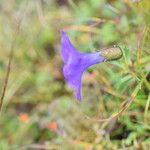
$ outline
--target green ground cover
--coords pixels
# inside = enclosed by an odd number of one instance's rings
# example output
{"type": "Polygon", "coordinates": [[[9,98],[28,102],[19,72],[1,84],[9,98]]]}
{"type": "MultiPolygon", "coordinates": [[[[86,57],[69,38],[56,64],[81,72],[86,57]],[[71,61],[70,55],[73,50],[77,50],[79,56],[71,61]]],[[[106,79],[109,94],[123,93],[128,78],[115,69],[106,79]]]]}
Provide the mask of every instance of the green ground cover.
{"type": "Polygon", "coordinates": [[[65,0],[0,0],[0,83],[1,95],[6,76],[7,66],[12,49],[13,51],[13,57],[6,91],[0,115],[0,150],[32,150],[36,149],[43,150],[121,150],[150,150],[150,7],[149,0],[65,0]],[[117,44],[122,48],[123,56],[120,60],[116,61],[98,64],[90,68],[84,73],[82,91],[83,99],[81,103],[75,100],[72,92],[65,82],[62,73],[62,69],[63,63],[60,56],[60,29],[64,29],[68,34],[71,40],[81,52],[91,52],[117,44]]]}

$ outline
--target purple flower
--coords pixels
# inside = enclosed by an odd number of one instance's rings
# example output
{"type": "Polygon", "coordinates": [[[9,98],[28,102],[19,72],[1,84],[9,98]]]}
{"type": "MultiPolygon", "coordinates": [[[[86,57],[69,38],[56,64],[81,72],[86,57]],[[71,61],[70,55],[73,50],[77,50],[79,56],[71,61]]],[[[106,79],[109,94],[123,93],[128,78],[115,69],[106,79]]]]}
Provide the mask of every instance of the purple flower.
{"type": "Polygon", "coordinates": [[[69,86],[75,90],[75,95],[78,100],[81,101],[81,81],[82,75],[85,70],[92,65],[99,63],[104,61],[105,58],[102,56],[100,56],[100,52],[88,53],[82,53],[77,50],[72,44],[67,35],[64,31],[61,31],[61,37],[62,35],[61,42],[61,55],[64,62],[63,72],[65,79],[69,86]]]}

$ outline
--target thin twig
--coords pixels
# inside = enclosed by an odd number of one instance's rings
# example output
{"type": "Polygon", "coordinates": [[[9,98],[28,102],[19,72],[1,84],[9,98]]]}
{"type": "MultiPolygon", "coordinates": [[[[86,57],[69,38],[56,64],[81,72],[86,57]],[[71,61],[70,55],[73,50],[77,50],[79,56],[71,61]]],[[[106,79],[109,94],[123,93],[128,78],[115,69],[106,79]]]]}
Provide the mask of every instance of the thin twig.
{"type": "MultiPolygon", "coordinates": [[[[24,17],[26,11],[24,9],[23,14],[24,12],[22,19],[19,20],[17,24],[17,28],[15,33],[14,40],[13,39],[12,44],[10,48],[10,53],[8,61],[8,64],[6,70],[6,75],[4,80],[4,84],[2,88],[2,92],[0,93],[2,93],[0,99],[0,112],[1,112],[3,104],[3,103],[5,96],[8,83],[10,75],[11,67],[12,62],[14,54],[14,50],[16,43],[17,36],[19,33],[21,25],[21,23],[24,17]]],[[[25,9],[27,8],[26,6],[25,9]]]]}
{"type": "Polygon", "coordinates": [[[119,112],[114,113],[113,115],[108,118],[102,119],[94,119],[87,116],[85,116],[85,118],[91,120],[91,121],[100,122],[110,122],[112,119],[117,118],[130,106],[133,101],[134,101],[135,97],[131,97],[124,105],[119,111],[119,112]]]}
{"type": "Polygon", "coordinates": [[[6,93],[6,89],[7,87],[10,74],[12,61],[13,59],[14,52],[14,48],[16,43],[16,38],[18,34],[20,29],[20,26],[21,20],[18,24],[15,38],[14,39],[10,48],[10,53],[8,61],[8,64],[6,70],[6,75],[4,80],[4,84],[2,90],[2,92],[0,100],[0,111],[1,111],[4,99],[6,93]]]}
{"type": "Polygon", "coordinates": [[[2,90],[2,94],[0,100],[0,111],[1,111],[3,103],[4,98],[5,96],[6,90],[8,83],[10,73],[12,60],[13,58],[13,53],[14,45],[12,42],[11,51],[10,49],[10,54],[7,67],[6,74],[3,87],[2,90]]]}

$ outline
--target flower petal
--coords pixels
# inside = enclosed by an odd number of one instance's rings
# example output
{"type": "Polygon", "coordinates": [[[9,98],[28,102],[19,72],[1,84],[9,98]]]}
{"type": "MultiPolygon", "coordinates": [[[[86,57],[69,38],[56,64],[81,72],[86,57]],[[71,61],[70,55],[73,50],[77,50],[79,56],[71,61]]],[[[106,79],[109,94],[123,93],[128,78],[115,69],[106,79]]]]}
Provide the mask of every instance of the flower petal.
{"type": "Polygon", "coordinates": [[[64,63],[63,72],[65,79],[70,87],[74,89],[75,91],[75,95],[78,100],[81,101],[81,81],[83,72],[90,66],[101,62],[104,61],[104,57],[102,56],[100,56],[100,52],[90,53],[82,53],[78,52],[74,46],[73,46],[68,37],[64,32],[62,32],[61,49],[62,59],[63,57],[64,63]]]}
{"type": "Polygon", "coordinates": [[[73,46],[69,39],[67,35],[64,31],[61,31],[61,37],[62,35],[61,42],[61,52],[62,58],[65,64],[66,61],[67,63],[67,61],[70,56],[71,55],[77,52],[76,48],[73,46]]]}

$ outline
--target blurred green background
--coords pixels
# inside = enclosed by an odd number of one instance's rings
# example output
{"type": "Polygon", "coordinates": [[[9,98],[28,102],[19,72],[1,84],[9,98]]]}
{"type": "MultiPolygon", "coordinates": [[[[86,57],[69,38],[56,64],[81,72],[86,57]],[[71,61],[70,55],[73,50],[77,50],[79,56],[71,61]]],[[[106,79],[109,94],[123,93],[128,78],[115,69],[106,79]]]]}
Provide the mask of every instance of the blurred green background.
{"type": "Polygon", "coordinates": [[[0,116],[0,150],[32,150],[36,149],[41,150],[101,150],[150,150],[150,7],[149,0],[6,0],[0,0],[0,83],[1,95],[6,75],[8,62],[11,51],[13,50],[13,58],[11,66],[10,76],[0,116]],[[60,56],[60,30],[63,29],[67,32],[71,40],[78,49],[83,52],[91,52],[117,44],[123,49],[123,58],[118,61],[102,63],[88,69],[85,73],[83,79],[82,93],[83,97],[82,102],[76,101],[72,92],[65,82],[62,73],[62,69],[63,63],[60,56]]]}

